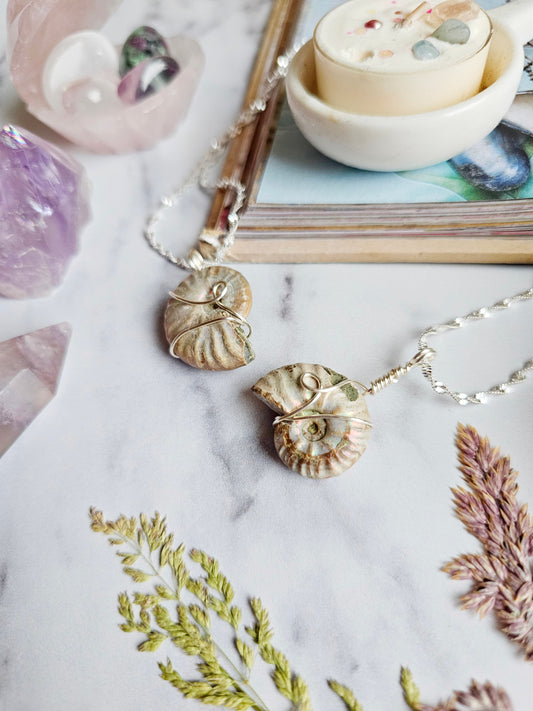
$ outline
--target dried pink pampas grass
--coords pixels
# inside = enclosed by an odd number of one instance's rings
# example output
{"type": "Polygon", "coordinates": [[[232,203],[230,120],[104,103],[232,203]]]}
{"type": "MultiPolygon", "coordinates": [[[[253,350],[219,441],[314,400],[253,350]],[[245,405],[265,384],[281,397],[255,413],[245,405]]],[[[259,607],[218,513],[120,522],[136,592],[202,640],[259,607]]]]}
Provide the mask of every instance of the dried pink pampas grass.
{"type": "Polygon", "coordinates": [[[520,506],[518,502],[517,472],[512,469],[509,458],[500,456],[499,448],[492,448],[487,438],[482,438],[473,427],[459,425],[456,441],[459,452],[460,471],[468,488],[453,489],[455,511],[467,530],[482,543],[483,553],[462,555],[443,565],[443,570],[454,579],[472,581],[472,587],[461,599],[464,609],[474,609],[482,617],[493,611],[499,628],[514,642],[522,648],[527,661],[533,661],[533,521],[525,504],[520,506]]]}
{"type": "Polygon", "coordinates": [[[401,673],[400,682],[402,687],[405,701],[408,707],[413,711],[513,711],[513,706],[506,692],[501,688],[495,687],[489,681],[482,685],[473,680],[470,685],[468,691],[454,691],[450,698],[436,706],[425,704],[420,701],[420,690],[414,682],[410,669],[403,667],[401,673]]]}
{"type": "Polygon", "coordinates": [[[454,692],[450,699],[436,706],[420,705],[420,711],[514,711],[511,702],[507,694],[503,689],[492,686],[489,682],[482,685],[473,680],[468,691],[454,692]]]}

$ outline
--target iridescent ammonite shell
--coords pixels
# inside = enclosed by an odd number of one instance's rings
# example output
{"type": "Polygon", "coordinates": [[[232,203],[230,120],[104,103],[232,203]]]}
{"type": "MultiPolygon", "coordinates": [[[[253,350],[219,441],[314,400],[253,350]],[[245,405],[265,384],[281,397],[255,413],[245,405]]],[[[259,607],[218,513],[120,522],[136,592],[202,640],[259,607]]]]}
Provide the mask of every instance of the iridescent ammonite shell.
{"type": "Polygon", "coordinates": [[[357,461],[366,448],[371,426],[369,415],[363,393],[363,386],[345,378],[331,369],[317,364],[298,363],[275,369],[259,380],[251,389],[254,393],[279,415],[274,422],[274,443],[279,456],[288,467],[305,477],[322,479],[339,475],[357,461]]]}

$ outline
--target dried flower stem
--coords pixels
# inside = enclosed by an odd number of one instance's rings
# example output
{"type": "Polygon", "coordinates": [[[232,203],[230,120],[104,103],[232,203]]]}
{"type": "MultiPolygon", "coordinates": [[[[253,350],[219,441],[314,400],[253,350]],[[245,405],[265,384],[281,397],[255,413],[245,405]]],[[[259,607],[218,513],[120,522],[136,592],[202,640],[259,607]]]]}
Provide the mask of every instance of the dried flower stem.
{"type": "Polygon", "coordinates": [[[533,521],[529,514],[527,505],[520,506],[518,502],[517,472],[512,469],[509,458],[500,456],[499,450],[491,447],[487,438],[481,438],[474,428],[459,425],[456,441],[459,452],[460,471],[469,490],[462,488],[453,489],[455,511],[467,530],[479,540],[483,547],[483,553],[462,555],[447,563],[442,569],[454,579],[471,580],[473,584],[469,592],[462,597],[463,608],[477,611],[481,618],[493,610],[499,628],[514,642],[523,649],[526,660],[533,661],[533,533],[533,521]]]}

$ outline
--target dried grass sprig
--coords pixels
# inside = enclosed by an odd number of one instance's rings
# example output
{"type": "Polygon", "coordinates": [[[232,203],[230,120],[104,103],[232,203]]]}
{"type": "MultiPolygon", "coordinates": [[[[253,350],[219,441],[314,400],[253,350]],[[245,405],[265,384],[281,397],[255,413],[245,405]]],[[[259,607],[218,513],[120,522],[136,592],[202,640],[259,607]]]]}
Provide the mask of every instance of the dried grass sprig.
{"type": "Polygon", "coordinates": [[[185,562],[185,545],[174,546],[174,536],[167,531],[166,520],[157,513],[150,519],[142,513],[138,520],[121,516],[115,521],[105,521],[102,512],[90,509],[91,528],[106,535],[110,544],[117,547],[124,571],[136,584],[150,584],[149,592],[120,593],[118,597],[118,610],[123,620],[120,626],[123,631],[140,633],[143,637],[137,648],[142,652],[155,652],[165,642],[169,642],[189,656],[197,658],[198,679],[184,679],[169,660],[159,664],[161,677],[181,692],[184,697],[195,699],[204,703],[238,710],[268,711],[268,707],[250,682],[251,673],[258,657],[271,667],[271,676],[277,690],[291,702],[293,710],[312,711],[307,685],[292,669],[286,657],[271,644],[273,634],[267,612],[257,597],[250,601],[253,624],[242,628],[243,611],[233,603],[235,593],[230,582],[220,569],[219,563],[202,551],[193,548],[188,555],[204,575],[195,578],[185,562]],[[231,626],[235,653],[224,650],[212,635],[212,615],[231,626]]]}
{"type": "Polygon", "coordinates": [[[499,449],[492,448],[487,438],[482,438],[473,427],[459,425],[456,438],[461,472],[468,489],[462,488],[453,489],[455,512],[467,530],[479,540],[483,548],[483,553],[461,555],[445,564],[442,569],[454,579],[472,581],[472,587],[461,599],[463,608],[475,610],[482,617],[493,611],[499,628],[514,642],[522,648],[527,661],[533,661],[533,520],[526,505],[519,506],[518,497],[517,472],[512,469],[509,457],[501,457],[499,449]]]}
{"type": "MultiPolygon", "coordinates": [[[[159,663],[160,676],[178,690],[186,698],[238,711],[271,711],[251,684],[251,676],[258,658],[268,665],[276,690],[290,702],[291,711],[313,711],[308,686],[300,676],[294,673],[286,656],[272,645],[273,632],[268,613],[259,598],[250,599],[251,625],[243,626],[243,611],[234,603],[235,591],[215,559],[196,549],[189,551],[190,560],[202,571],[200,577],[195,578],[185,561],[186,550],[183,544],[174,547],[174,536],[167,531],[166,520],[157,513],[150,519],[143,513],[138,519],[121,516],[115,521],[106,521],[102,513],[94,508],[90,511],[91,528],[96,532],[103,533],[117,550],[124,571],[136,584],[148,586],[148,590],[119,593],[118,598],[118,611],[122,619],[120,627],[124,632],[140,634],[142,638],[137,649],[142,652],[156,652],[164,643],[174,645],[186,655],[196,658],[197,679],[185,679],[169,659],[159,663]],[[214,636],[214,617],[229,625],[234,647],[232,651],[224,650],[214,636]]],[[[420,693],[408,669],[402,669],[401,683],[406,703],[413,711],[478,711],[482,708],[492,711],[513,711],[506,693],[487,684],[480,686],[474,681],[468,692],[456,692],[448,702],[435,707],[420,703],[420,693]]],[[[331,679],[328,684],[347,711],[364,711],[352,690],[331,679]]]]}

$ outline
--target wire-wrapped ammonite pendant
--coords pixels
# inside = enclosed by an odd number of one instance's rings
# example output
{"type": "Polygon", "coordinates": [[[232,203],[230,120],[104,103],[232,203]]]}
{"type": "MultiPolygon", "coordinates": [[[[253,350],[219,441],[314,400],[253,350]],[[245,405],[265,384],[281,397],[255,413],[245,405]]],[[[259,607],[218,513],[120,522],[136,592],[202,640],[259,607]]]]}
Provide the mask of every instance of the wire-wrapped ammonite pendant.
{"type": "Polygon", "coordinates": [[[360,383],[346,378],[329,368],[314,364],[299,363],[275,369],[259,380],[251,389],[254,393],[279,415],[274,421],[274,443],[279,456],[286,466],[305,477],[321,479],[337,476],[354,464],[365,451],[371,427],[369,415],[364,396],[365,388],[360,383]]]}
{"type": "Polygon", "coordinates": [[[171,355],[197,368],[212,370],[230,370],[246,365],[255,358],[249,339],[251,328],[246,319],[251,309],[252,301],[251,289],[246,279],[238,272],[225,266],[213,266],[191,273],[171,294],[165,311],[164,324],[171,355]]]}

